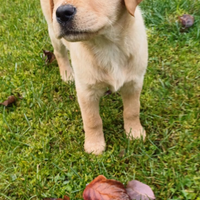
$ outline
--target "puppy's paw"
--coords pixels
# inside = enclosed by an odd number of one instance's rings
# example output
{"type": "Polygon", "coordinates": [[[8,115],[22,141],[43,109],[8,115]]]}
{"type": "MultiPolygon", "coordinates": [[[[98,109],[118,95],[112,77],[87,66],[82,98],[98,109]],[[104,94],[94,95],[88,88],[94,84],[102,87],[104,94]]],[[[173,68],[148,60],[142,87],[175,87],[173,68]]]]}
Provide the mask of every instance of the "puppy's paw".
{"type": "Polygon", "coordinates": [[[84,147],[84,148],[87,153],[91,153],[97,155],[98,155],[102,154],[105,150],[106,146],[105,141],[101,142],[99,142],[93,143],[89,142],[85,142],[84,147]]]}
{"type": "Polygon", "coordinates": [[[125,131],[126,129],[126,134],[129,139],[131,140],[135,139],[139,139],[141,138],[145,141],[146,136],[146,132],[143,128],[141,125],[141,127],[136,129],[132,128],[134,129],[130,128],[126,128],[125,131]]]}

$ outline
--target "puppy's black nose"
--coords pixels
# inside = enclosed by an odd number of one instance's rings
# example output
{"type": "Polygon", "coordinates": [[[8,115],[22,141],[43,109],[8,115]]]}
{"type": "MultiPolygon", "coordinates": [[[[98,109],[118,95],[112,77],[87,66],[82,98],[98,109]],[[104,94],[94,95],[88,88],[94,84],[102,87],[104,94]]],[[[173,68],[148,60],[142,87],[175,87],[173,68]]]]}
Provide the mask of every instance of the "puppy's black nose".
{"type": "Polygon", "coordinates": [[[67,4],[69,5],[65,5],[58,7],[58,9],[56,11],[56,17],[58,22],[61,23],[68,22],[66,21],[72,20],[72,19],[76,12],[76,8],[74,6],[67,4]]]}

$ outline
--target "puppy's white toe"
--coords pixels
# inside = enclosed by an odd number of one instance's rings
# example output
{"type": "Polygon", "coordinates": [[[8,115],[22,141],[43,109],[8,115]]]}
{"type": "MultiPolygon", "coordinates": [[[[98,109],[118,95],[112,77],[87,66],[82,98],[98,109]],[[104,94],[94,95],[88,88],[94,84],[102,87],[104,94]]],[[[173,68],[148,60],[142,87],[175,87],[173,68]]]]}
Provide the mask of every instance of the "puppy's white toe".
{"type": "Polygon", "coordinates": [[[140,139],[141,137],[144,141],[146,137],[146,132],[143,128],[142,126],[140,129],[129,129],[129,132],[127,128],[126,133],[126,134],[129,139],[131,140],[136,139],[140,139]]]}
{"type": "Polygon", "coordinates": [[[105,141],[104,142],[92,143],[85,143],[84,148],[87,153],[91,153],[97,155],[98,155],[102,154],[105,150],[106,146],[105,141]]]}

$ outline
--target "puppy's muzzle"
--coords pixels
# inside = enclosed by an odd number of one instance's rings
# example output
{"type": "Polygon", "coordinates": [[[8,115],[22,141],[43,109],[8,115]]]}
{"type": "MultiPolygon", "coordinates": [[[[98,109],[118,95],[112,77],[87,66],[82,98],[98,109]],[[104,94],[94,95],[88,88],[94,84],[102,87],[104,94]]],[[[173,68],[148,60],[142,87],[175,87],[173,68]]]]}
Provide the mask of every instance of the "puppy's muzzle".
{"type": "Polygon", "coordinates": [[[56,13],[56,18],[59,24],[63,25],[73,20],[74,16],[76,12],[76,8],[73,6],[69,4],[65,5],[63,5],[57,8],[56,13]]]}

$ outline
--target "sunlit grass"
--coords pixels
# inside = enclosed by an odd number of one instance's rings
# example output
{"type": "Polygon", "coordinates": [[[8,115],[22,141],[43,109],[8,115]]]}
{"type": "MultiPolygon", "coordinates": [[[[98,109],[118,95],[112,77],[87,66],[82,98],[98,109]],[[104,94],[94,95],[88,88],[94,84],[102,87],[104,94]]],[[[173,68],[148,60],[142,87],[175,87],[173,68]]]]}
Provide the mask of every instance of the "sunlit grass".
{"type": "Polygon", "coordinates": [[[141,98],[141,121],[148,134],[146,142],[126,140],[123,128],[122,109],[122,102],[119,94],[114,94],[101,98],[101,114],[104,124],[104,130],[107,146],[106,152],[100,156],[88,155],[83,151],[84,134],[80,111],[76,97],[76,92],[73,84],[69,85],[61,81],[56,63],[46,66],[42,58],[42,49],[53,50],[47,32],[47,26],[41,11],[39,2],[22,0],[6,1],[0,0],[0,47],[1,51],[0,58],[0,102],[4,101],[8,96],[20,94],[24,98],[18,100],[16,104],[7,108],[0,105],[0,199],[5,200],[9,199],[14,200],[41,199],[45,197],[63,197],[64,193],[72,199],[82,199],[82,193],[86,185],[101,173],[108,178],[117,179],[125,184],[132,179],[136,179],[149,185],[154,191],[157,199],[179,200],[184,199],[194,199],[199,200],[200,176],[200,72],[200,2],[186,0],[172,1],[162,0],[144,1],[141,5],[144,12],[149,41],[149,66],[145,78],[144,87],[141,98]],[[185,13],[194,15],[196,24],[187,31],[181,34],[177,17],[185,13]],[[120,157],[122,151],[126,152],[120,157]]]}

